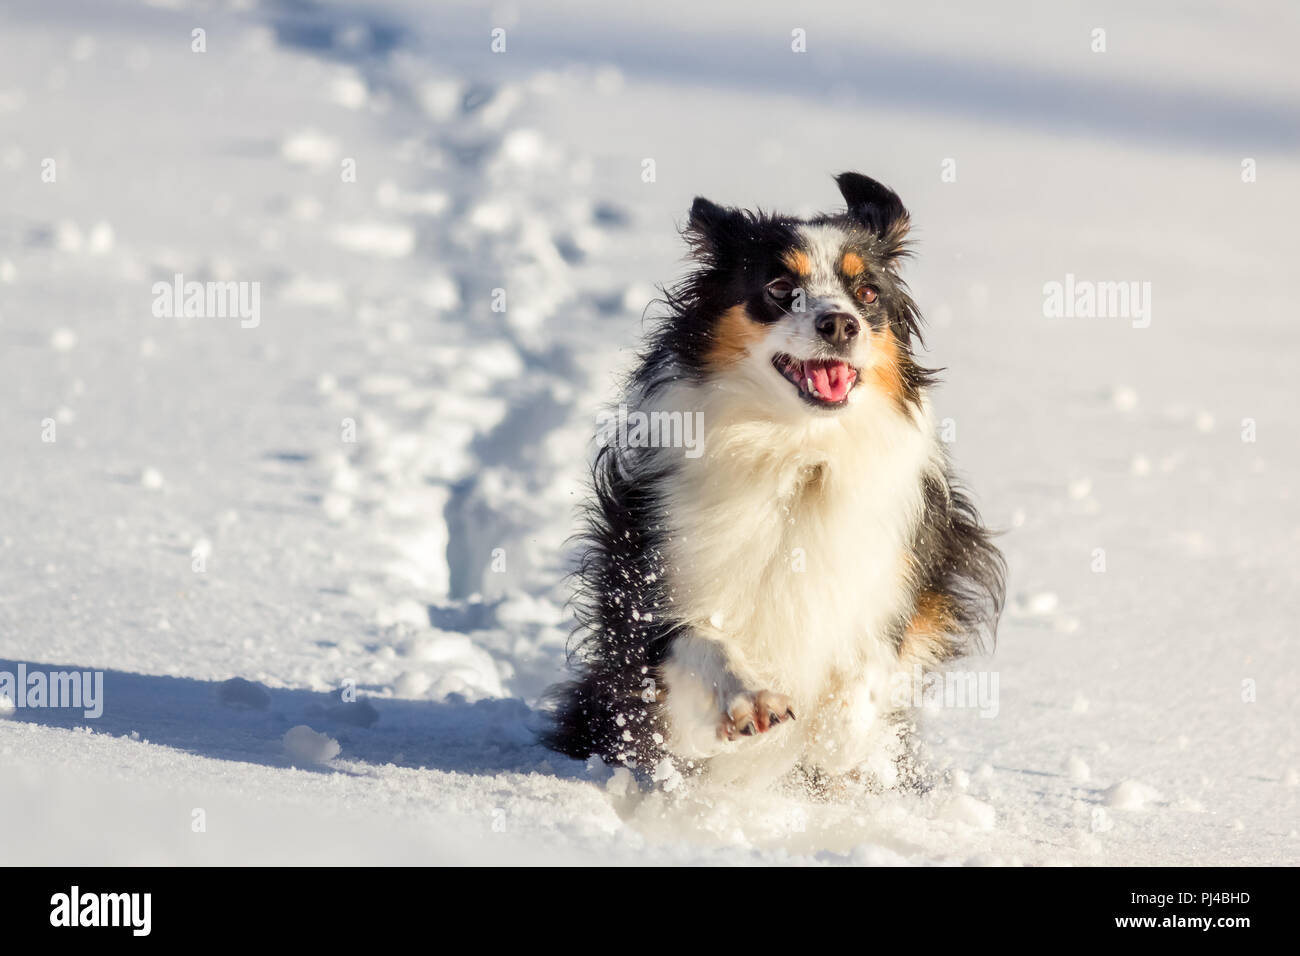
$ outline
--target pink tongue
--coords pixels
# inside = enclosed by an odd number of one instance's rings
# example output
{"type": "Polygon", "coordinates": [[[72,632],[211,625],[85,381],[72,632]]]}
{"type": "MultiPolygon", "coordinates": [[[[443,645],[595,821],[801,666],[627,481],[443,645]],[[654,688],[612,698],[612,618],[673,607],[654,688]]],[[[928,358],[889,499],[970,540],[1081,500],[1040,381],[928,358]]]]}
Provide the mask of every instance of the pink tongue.
{"type": "Polygon", "coordinates": [[[807,362],[804,369],[806,378],[811,380],[818,396],[826,401],[840,402],[846,397],[853,382],[854,374],[844,362],[807,362]]]}

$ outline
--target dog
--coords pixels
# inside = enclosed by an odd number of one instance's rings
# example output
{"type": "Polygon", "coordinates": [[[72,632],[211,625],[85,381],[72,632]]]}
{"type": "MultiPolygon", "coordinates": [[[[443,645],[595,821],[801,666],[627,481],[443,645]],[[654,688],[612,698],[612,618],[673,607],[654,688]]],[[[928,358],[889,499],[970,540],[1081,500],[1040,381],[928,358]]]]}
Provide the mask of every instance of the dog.
{"type": "Polygon", "coordinates": [[[884,753],[897,765],[909,704],[890,692],[891,681],[937,667],[993,640],[1004,597],[1005,563],[965,493],[955,482],[926,397],[937,376],[914,359],[923,319],[899,272],[908,250],[909,214],[892,189],[851,171],[835,177],[847,209],[805,220],[694,200],[684,232],[696,270],[662,293],[666,313],[650,333],[622,405],[649,422],[702,421],[703,445],[691,451],[646,439],[645,428],[608,434],[596,456],[576,578],[576,679],[554,690],[549,746],[574,758],[598,757],[660,777],[673,769],[731,780],[763,781],[800,771],[822,780],[858,774],[884,753]]]}

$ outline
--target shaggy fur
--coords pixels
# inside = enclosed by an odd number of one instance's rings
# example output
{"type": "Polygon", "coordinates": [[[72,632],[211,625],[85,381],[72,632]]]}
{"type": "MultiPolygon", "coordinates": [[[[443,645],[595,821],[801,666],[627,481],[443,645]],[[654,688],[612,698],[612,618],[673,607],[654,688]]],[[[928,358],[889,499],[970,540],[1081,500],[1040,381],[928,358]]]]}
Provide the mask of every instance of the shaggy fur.
{"type": "Polygon", "coordinates": [[[665,294],[666,313],[653,329],[627,390],[626,407],[662,422],[697,415],[704,426],[703,447],[690,453],[654,432],[610,435],[596,457],[576,589],[577,679],[555,690],[555,723],[547,742],[562,753],[646,768],[665,760],[730,779],[767,778],[795,769],[821,776],[856,772],[881,751],[904,711],[887,694],[891,677],[951,661],[994,635],[1003,597],[1004,562],[954,478],[936,436],[927,395],[935,374],[914,361],[922,318],[898,271],[907,250],[908,215],[896,193],[864,176],[847,172],[836,179],[848,208],[808,220],[727,208],[696,198],[685,233],[697,269],[665,294]]]}

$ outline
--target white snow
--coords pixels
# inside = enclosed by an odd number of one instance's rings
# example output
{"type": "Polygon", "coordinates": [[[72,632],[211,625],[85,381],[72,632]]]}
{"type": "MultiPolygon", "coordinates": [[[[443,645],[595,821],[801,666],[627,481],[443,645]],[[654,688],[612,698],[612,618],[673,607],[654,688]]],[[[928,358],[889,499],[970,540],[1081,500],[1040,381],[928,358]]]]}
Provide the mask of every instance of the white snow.
{"type": "Polygon", "coordinates": [[[1072,754],[1067,761],[1067,771],[1072,782],[1079,784],[1087,783],[1091,776],[1091,769],[1083,758],[1076,754],[1072,754]]]}
{"type": "Polygon", "coordinates": [[[944,807],[942,813],[945,819],[964,824],[978,829],[989,830],[993,829],[996,821],[996,810],[990,805],[963,793],[955,795],[944,807]]]}
{"type": "Polygon", "coordinates": [[[332,240],[348,251],[371,255],[382,258],[401,258],[410,254],[415,242],[415,233],[412,228],[403,224],[370,221],[336,226],[329,232],[332,240]]]}
{"type": "Polygon", "coordinates": [[[323,169],[333,164],[340,148],[336,140],[313,129],[305,129],[294,133],[285,139],[281,145],[281,154],[288,162],[315,168],[323,169]]]}
{"type": "Polygon", "coordinates": [[[1151,803],[1162,799],[1161,794],[1154,788],[1146,784],[1132,780],[1124,780],[1108,789],[1105,794],[1106,804],[1112,808],[1126,810],[1144,810],[1151,803]]]}
{"type": "Polygon", "coordinates": [[[306,725],[299,725],[286,732],[283,739],[285,750],[291,760],[308,763],[326,763],[338,756],[341,748],[337,741],[324,734],[316,732],[306,725]]]}
{"type": "Polygon", "coordinates": [[[242,678],[232,678],[218,685],[217,691],[219,700],[226,706],[264,710],[270,706],[271,698],[269,691],[262,685],[242,678]]]}
{"type": "Polygon", "coordinates": [[[1300,857],[1296,448],[1293,218],[1300,192],[1295,15],[1281,2],[1207,21],[1165,3],[1108,10],[1109,52],[1094,55],[1076,13],[1003,1],[970,9],[920,0],[863,33],[835,2],[799,6],[809,52],[791,52],[789,5],[746,4],[744,17],[692,0],[639,5],[528,4],[509,28],[509,53],[490,54],[482,3],[381,0],[354,8],[245,1],[204,5],[208,52],[189,51],[190,13],[124,0],[11,0],[0,9],[0,383],[4,484],[0,512],[0,666],[104,671],[104,716],[0,704],[0,817],[25,821],[5,842],[11,864],[277,863],[352,862],[768,863],[829,865],[1295,863],[1300,857]],[[842,792],[822,801],[778,787],[758,795],[711,788],[658,767],[643,791],[626,769],[568,760],[536,744],[543,690],[562,676],[570,621],[564,578],[595,418],[633,357],[645,304],[683,269],[678,227],[694,197],[805,213],[838,205],[830,175],[855,168],[895,185],[913,212],[918,253],[906,276],[930,323],[928,364],[946,367],[935,413],[956,427],[949,449],[1009,558],[1010,598],[995,654],[962,666],[999,673],[997,717],[938,707],[924,716],[928,791],[842,792]],[[1066,276],[1152,283],[1152,321],[1044,318],[1043,285],[1066,276]],[[188,280],[260,283],[262,319],[155,317],[150,286],[180,273],[188,280]],[[211,834],[191,830],[193,810],[204,809],[211,834]],[[311,30],[276,30],[285,14],[311,30]]]}

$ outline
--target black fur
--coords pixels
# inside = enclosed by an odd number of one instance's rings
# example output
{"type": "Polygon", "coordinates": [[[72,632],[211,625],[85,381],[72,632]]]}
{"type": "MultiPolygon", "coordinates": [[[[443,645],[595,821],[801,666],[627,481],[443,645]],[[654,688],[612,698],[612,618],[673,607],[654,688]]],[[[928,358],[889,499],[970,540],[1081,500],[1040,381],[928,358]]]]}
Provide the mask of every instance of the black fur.
{"type": "Polygon", "coordinates": [[[944,596],[960,627],[949,639],[945,660],[959,657],[971,650],[982,650],[996,639],[996,628],[1003,606],[1005,587],[1005,560],[992,541],[992,534],[984,527],[964,490],[952,475],[949,466],[943,483],[928,475],[924,482],[925,510],[912,547],[913,558],[916,563],[914,586],[916,594],[930,592],[944,596]]]}
{"type": "MultiPolygon", "coordinates": [[[[545,741],[553,748],[578,759],[593,755],[638,766],[652,765],[664,756],[659,670],[681,625],[675,621],[662,555],[661,505],[655,494],[664,475],[646,472],[649,459],[640,448],[602,447],[594,462],[591,499],[587,507],[575,591],[577,679],[553,690],[554,724],[545,741]]],[[[797,244],[800,219],[723,207],[699,197],[693,203],[684,235],[697,268],[676,286],[662,291],[665,313],[652,331],[628,390],[646,396],[681,377],[705,379],[718,317],[741,303],[756,322],[778,317],[764,285],[782,270],[782,255],[797,244]]],[[[946,599],[961,632],[951,635],[948,658],[994,634],[1004,591],[1004,562],[962,490],[945,474],[945,480],[925,479],[925,512],[913,543],[913,598],[930,591],[946,599]]],[[[878,302],[861,310],[865,322],[888,323],[897,343],[904,404],[917,404],[937,373],[914,362],[911,345],[920,340],[921,315],[897,269],[907,254],[908,213],[896,193],[866,176],[846,172],[835,178],[848,207],[844,213],[810,219],[811,224],[832,223],[850,232],[850,246],[867,264],[867,277],[878,292],[878,302]]],[[[907,618],[899,619],[896,635],[901,642],[907,618]]]]}
{"type": "Polygon", "coordinates": [[[596,754],[611,762],[651,765],[663,755],[653,736],[664,733],[658,709],[658,669],[679,626],[672,622],[660,547],[661,532],[656,519],[655,481],[633,481],[620,457],[636,449],[617,449],[612,445],[602,448],[593,467],[593,495],[586,508],[582,558],[575,572],[576,586],[573,604],[580,640],[576,649],[583,666],[581,678],[551,691],[556,704],[553,728],[545,739],[550,747],[577,759],[596,754]]]}

